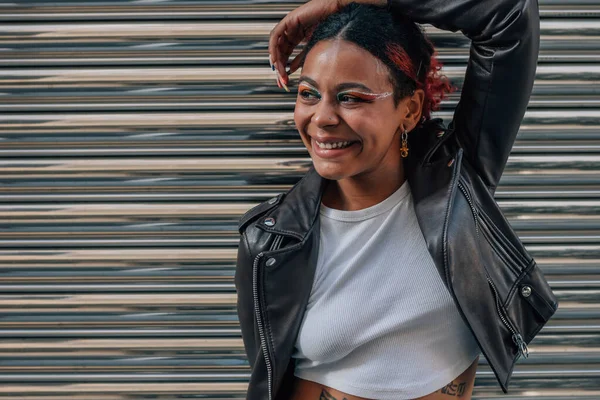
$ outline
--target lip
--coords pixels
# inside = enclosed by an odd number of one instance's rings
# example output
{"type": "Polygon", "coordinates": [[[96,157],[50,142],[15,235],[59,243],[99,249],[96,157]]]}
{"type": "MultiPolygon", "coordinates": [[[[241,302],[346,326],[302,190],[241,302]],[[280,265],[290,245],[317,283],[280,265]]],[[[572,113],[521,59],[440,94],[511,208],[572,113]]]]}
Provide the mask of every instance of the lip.
{"type": "Polygon", "coordinates": [[[314,153],[321,158],[334,158],[342,156],[354,151],[356,147],[360,145],[360,142],[357,141],[353,144],[348,147],[341,149],[322,149],[316,144],[316,140],[322,143],[345,141],[347,141],[343,139],[339,139],[331,140],[333,138],[327,138],[327,140],[323,142],[311,136],[311,145],[314,153]]]}

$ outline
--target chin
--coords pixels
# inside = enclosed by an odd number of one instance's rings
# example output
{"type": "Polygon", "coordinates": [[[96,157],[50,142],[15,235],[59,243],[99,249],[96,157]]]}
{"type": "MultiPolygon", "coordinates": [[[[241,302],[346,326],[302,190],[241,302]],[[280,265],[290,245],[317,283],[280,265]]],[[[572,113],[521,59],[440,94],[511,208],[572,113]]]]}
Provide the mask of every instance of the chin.
{"type": "Polygon", "coordinates": [[[348,177],[348,168],[346,168],[342,165],[337,166],[325,165],[329,163],[324,163],[317,161],[316,163],[313,158],[313,164],[314,162],[315,169],[320,176],[326,179],[331,180],[339,180],[348,177]]]}

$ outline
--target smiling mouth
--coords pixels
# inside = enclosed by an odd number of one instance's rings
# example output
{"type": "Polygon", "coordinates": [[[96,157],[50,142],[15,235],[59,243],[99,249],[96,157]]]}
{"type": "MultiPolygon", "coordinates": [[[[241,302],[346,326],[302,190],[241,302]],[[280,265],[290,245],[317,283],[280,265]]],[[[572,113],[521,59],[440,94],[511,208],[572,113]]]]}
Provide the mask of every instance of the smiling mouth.
{"type": "Polygon", "coordinates": [[[343,149],[351,146],[356,143],[358,143],[358,141],[343,141],[330,143],[322,143],[316,140],[315,141],[316,144],[319,148],[324,149],[343,149]]]}

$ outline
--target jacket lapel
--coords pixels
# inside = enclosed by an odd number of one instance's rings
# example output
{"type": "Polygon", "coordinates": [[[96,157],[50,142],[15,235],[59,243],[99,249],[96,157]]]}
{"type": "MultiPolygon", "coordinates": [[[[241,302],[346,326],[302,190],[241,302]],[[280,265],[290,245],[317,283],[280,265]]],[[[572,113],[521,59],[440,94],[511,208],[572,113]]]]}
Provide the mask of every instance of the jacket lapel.
{"type": "Polygon", "coordinates": [[[258,222],[258,226],[263,230],[281,235],[294,237],[301,241],[304,239],[313,226],[317,219],[322,196],[327,179],[325,179],[318,174],[312,162],[308,171],[287,193],[278,207],[271,212],[268,216],[274,219],[274,226],[269,226],[264,223],[264,218],[258,222]]]}
{"type": "Polygon", "coordinates": [[[447,231],[449,212],[456,188],[456,182],[462,158],[462,153],[460,149],[455,155],[449,154],[429,163],[406,163],[405,172],[411,188],[416,216],[428,248],[440,275],[444,283],[448,286],[450,285],[445,266],[446,262],[448,240],[447,231]]]}
{"type": "Polygon", "coordinates": [[[291,386],[289,381],[293,367],[290,362],[296,340],[312,288],[319,250],[320,224],[318,216],[321,198],[326,180],[319,175],[312,164],[307,173],[287,194],[280,205],[268,214],[270,226],[264,224],[265,218],[258,222],[259,226],[266,231],[296,239],[283,248],[266,253],[265,258],[274,258],[275,264],[270,267],[263,267],[263,280],[262,284],[266,318],[265,322],[269,338],[268,342],[272,347],[273,355],[273,372],[274,392],[278,393],[276,398],[289,398],[291,386]]]}

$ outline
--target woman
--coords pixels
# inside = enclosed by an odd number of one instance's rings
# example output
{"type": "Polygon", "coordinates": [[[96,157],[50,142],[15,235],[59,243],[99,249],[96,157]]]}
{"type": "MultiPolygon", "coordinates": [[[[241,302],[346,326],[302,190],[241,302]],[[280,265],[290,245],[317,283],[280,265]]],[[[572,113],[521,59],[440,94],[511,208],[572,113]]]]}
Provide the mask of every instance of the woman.
{"type": "Polygon", "coordinates": [[[294,117],[300,136],[314,163],[307,174],[290,190],[248,211],[239,221],[240,241],[235,279],[242,336],[252,371],[247,396],[249,400],[370,399],[470,399],[480,352],[484,354],[505,393],[517,357],[527,356],[527,345],[553,314],[558,303],[539,269],[501,213],[492,197],[523,116],[534,80],[539,44],[538,4],[529,0],[394,1],[387,7],[374,0],[346,4],[342,1],[312,0],[287,15],[271,33],[269,53],[281,87],[289,85],[288,74],[302,66],[294,117]],[[449,129],[429,115],[452,87],[439,73],[432,46],[414,22],[427,23],[454,31],[461,29],[474,41],[460,101],[449,129]],[[287,71],[283,68],[296,45],[306,37],[309,42],[287,71]]]}

